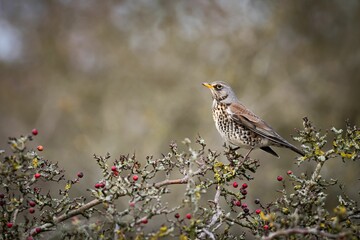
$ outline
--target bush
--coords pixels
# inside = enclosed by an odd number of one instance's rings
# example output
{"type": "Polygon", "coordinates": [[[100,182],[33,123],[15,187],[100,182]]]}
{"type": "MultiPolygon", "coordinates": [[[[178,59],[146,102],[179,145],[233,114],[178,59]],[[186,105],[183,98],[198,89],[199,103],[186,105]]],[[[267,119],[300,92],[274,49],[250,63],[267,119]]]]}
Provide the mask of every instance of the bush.
{"type": "Polygon", "coordinates": [[[26,145],[37,133],[34,129],[31,135],[8,139],[13,153],[5,157],[5,151],[1,150],[0,177],[1,182],[0,195],[0,226],[2,239],[33,239],[43,236],[56,236],[62,239],[125,239],[131,237],[138,239],[156,239],[165,238],[188,239],[243,239],[250,236],[263,239],[359,239],[359,225],[360,211],[356,202],[345,195],[338,196],[338,205],[332,212],[325,208],[328,186],[338,185],[337,181],[324,179],[320,174],[322,167],[331,159],[341,159],[345,162],[359,160],[360,138],[360,130],[347,124],[345,130],[331,129],[334,139],[330,150],[323,150],[329,138],[318,130],[305,118],[304,127],[294,139],[302,144],[302,148],[307,155],[296,160],[299,165],[308,161],[315,162],[316,166],[310,175],[304,174],[297,176],[289,169],[286,176],[276,177],[282,186],[281,195],[271,203],[264,203],[259,199],[254,200],[258,209],[250,209],[244,201],[247,197],[247,184],[241,184],[245,178],[249,182],[260,164],[258,160],[238,154],[235,150],[225,146],[222,154],[229,161],[225,163],[219,161],[220,153],[206,149],[205,141],[199,137],[194,147],[187,138],[183,143],[188,147],[186,152],[179,151],[177,143],[171,143],[169,153],[159,158],[147,157],[145,163],[140,163],[134,155],[123,155],[112,161],[110,155],[102,156],[94,156],[104,176],[90,190],[94,200],[87,201],[81,196],[73,198],[69,196],[72,186],[80,181],[84,174],[79,172],[75,180],[65,180],[64,171],[56,164],[39,156],[44,147],[40,146],[35,150],[27,150],[26,145]],[[184,185],[184,195],[172,206],[164,199],[171,194],[171,185],[184,185]],[[40,187],[42,182],[53,182],[62,187],[59,191],[59,197],[54,197],[51,192],[46,192],[40,187]],[[116,206],[116,200],[125,197],[130,199],[127,208],[116,206]],[[145,227],[152,221],[158,222],[158,228],[153,231],[145,227]],[[289,192],[289,183],[293,186],[289,192]],[[83,217],[90,221],[82,221],[83,217]]]}

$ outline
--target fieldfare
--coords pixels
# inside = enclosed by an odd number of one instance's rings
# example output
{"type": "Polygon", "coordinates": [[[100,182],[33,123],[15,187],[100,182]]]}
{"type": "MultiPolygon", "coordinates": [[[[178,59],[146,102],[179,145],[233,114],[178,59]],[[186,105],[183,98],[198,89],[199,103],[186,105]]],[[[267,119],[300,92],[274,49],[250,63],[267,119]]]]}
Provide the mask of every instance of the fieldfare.
{"type": "Polygon", "coordinates": [[[211,91],[213,99],[212,111],[215,124],[217,129],[221,136],[226,142],[238,147],[242,147],[250,149],[245,158],[246,158],[254,148],[259,148],[279,158],[278,154],[269,146],[283,147],[288,148],[301,155],[304,156],[304,152],[299,149],[288,142],[272,129],[273,128],[247,108],[240,102],[231,88],[228,84],[224,82],[217,81],[212,83],[203,83],[204,86],[208,87],[211,91]]]}

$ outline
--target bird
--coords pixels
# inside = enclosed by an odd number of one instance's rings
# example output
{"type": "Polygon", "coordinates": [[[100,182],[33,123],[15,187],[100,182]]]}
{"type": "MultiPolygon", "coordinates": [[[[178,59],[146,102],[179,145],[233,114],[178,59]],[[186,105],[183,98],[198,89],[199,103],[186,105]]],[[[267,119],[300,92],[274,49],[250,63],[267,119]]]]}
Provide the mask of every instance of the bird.
{"type": "Polygon", "coordinates": [[[260,148],[260,149],[277,157],[280,156],[270,147],[282,147],[287,148],[303,156],[305,155],[303,151],[291,144],[278,134],[272,127],[241,103],[232,89],[226,82],[220,81],[216,81],[211,83],[202,83],[202,85],[210,89],[213,98],[212,111],[213,118],[217,129],[221,136],[226,142],[239,148],[247,148],[249,151],[244,158],[248,157],[252,150],[260,148]]]}

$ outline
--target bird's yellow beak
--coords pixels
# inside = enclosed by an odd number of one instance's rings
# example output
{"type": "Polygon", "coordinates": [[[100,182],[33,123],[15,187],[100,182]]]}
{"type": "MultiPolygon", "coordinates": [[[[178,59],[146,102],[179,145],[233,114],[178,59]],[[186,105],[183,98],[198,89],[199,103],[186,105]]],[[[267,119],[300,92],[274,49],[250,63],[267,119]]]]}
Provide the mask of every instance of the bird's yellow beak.
{"type": "Polygon", "coordinates": [[[214,89],[214,88],[211,84],[207,83],[202,83],[202,85],[210,89],[214,89]]]}

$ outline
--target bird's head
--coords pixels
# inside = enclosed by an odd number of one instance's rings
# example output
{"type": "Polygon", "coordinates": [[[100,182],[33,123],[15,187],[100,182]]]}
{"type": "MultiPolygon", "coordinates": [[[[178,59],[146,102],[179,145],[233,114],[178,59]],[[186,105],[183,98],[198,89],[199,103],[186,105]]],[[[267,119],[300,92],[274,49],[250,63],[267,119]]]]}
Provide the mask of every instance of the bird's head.
{"type": "Polygon", "coordinates": [[[235,94],[231,88],[227,83],[220,81],[214,81],[216,82],[208,83],[202,83],[202,85],[210,89],[212,96],[216,101],[226,103],[230,103],[233,101],[237,100],[237,99],[235,94]]]}

